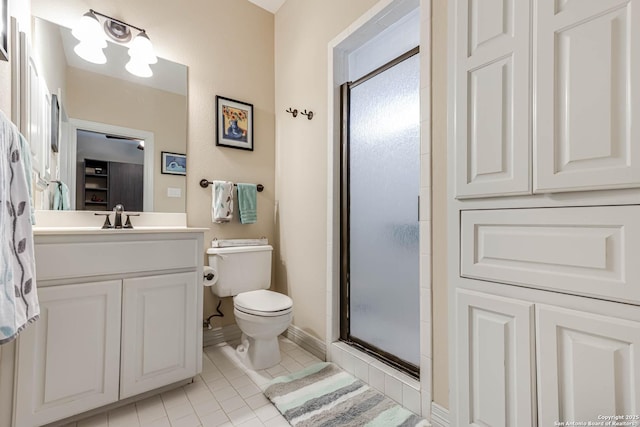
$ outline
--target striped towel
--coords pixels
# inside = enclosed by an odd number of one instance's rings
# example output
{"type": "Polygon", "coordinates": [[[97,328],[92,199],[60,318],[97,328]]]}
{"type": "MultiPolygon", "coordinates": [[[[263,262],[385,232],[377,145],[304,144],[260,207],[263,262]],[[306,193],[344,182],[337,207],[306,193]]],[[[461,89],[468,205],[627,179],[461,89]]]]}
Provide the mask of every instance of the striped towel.
{"type": "Polygon", "coordinates": [[[415,426],[429,426],[427,422],[370,387],[360,380],[343,371],[334,364],[322,362],[309,367],[299,372],[274,379],[268,385],[264,394],[277,408],[292,426],[304,427],[309,426],[366,426],[370,427],[415,426]]]}

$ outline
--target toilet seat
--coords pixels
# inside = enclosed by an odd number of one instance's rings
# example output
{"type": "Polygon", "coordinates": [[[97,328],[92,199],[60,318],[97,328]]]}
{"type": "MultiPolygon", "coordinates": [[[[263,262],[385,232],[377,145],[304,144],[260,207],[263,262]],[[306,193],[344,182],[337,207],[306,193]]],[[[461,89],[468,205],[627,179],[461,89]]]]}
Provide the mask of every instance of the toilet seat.
{"type": "Polygon", "coordinates": [[[289,297],[280,293],[262,289],[263,290],[259,290],[241,293],[234,297],[234,308],[244,313],[257,316],[268,317],[281,316],[289,314],[292,310],[293,300],[289,297]]]}

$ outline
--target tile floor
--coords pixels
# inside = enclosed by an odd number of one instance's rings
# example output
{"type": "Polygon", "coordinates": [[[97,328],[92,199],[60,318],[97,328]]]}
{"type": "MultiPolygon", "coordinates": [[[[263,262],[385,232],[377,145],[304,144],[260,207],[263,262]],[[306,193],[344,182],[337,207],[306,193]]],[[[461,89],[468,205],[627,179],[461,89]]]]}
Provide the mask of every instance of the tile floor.
{"type": "Polygon", "coordinates": [[[226,345],[205,348],[203,356],[203,370],[193,383],[153,397],[65,426],[66,427],[192,427],[235,426],[252,427],[257,426],[276,427],[289,425],[276,409],[262,394],[262,387],[272,378],[298,370],[321,361],[286,338],[280,337],[281,363],[269,369],[260,371],[249,371],[237,358],[233,347],[226,345]]]}

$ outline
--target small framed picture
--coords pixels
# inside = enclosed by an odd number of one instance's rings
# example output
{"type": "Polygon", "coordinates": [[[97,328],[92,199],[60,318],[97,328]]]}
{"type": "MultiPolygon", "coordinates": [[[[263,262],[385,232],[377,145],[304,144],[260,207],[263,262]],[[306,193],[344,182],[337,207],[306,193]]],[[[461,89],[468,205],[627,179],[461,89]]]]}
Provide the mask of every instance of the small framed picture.
{"type": "Polygon", "coordinates": [[[9,61],[8,50],[8,41],[9,23],[8,0],[0,0],[0,60],[9,61]]]}
{"type": "Polygon", "coordinates": [[[216,145],[253,151],[254,146],[253,137],[253,105],[219,96],[216,96],[216,110],[217,114],[216,127],[216,145]]]}
{"type": "Polygon", "coordinates": [[[182,154],[167,152],[162,151],[161,155],[162,168],[161,173],[164,174],[181,175],[186,176],[186,155],[182,154]]]}

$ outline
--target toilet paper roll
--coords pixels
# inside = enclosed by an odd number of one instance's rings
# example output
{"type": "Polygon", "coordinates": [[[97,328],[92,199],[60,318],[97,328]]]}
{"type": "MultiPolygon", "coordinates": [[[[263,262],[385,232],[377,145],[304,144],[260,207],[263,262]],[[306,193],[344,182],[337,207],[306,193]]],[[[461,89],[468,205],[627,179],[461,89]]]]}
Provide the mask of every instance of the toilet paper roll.
{"type": "Polygon", "coordinates": [[[203,273],[203,285],[207,287],[212,286],[217,283],[218,277],[217,271],[212,267],[208,266],[204,266],[203,273]]]}

